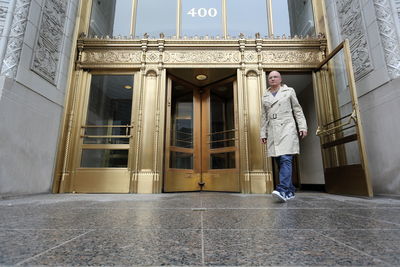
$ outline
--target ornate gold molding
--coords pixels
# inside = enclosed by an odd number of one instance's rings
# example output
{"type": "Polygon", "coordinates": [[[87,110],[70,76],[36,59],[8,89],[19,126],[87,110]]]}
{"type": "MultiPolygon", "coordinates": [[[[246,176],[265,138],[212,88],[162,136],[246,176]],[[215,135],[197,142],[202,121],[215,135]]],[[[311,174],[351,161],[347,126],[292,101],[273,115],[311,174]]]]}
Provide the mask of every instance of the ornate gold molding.
{"type": "Polygon", "coordinates": [[[240,63],[240,51],[208,51],[196,50],[194,51],[189,51],[169,52],[165,52],[164,62],[169,63],[240,63]]]}
{"type": "Polygon", "coordinates": [[[310,68],[315,67],[322,59],[324,55],[326,46],[326,40],[322,37],[319,39],[281,39],[247,40],[243,39],[237,40],[153,40],[146,39],[140,40],[110,39],[99,39],[87,38],[83,36],[78,42],[79,55],[77,63],[77,68],[87,68],[91,69],[104,68],[122,68],[143,67],[148,64],[165,64],[170,67],[174,65],[226,65],[239,67],[246,65],[259,64],[259,68],[272,64],[283,64],[287,66],[310,68]]]}
{"type": "Polygon", "coordinates": [[[82,56],[81,64],[103,64],[114,63],[112,64],[119,63],[140,63],[141,59],[142,51],[128,51],[114,50],[116,51],[108,50],[99,50],[97,51],[83,51],[82,56]]]}
{"type": "Polygon", "coordinates": [[[292,51],[284,50],[279,51],[273,50],[265,51],[261,52],[262,56],[262,63],[265,64],[271,63],[274,64],[280,63],[293,64],[306,64],[310,65],[317,64],[322,61],[322,56],[321,54],[311,50],[296,50],[292,51]]]}

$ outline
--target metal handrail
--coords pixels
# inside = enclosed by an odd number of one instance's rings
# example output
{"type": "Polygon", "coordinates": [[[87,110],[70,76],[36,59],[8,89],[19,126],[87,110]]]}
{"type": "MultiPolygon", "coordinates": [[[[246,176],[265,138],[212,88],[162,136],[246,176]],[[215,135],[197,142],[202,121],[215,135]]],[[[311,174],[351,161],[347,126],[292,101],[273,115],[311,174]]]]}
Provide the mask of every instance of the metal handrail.
{"type": "Polygon", "coordinates": [[[222,133],[230,132],[237,131],[237,129],[229,129],[231,130],[227,130],[218,132],[212,132],[211,134],[211,132],[207,135],[210,135],[222,133]]]}
{"type": "Polygon", "coordinates": [[[133,125],[82,125],[81,128],[120,128],[129,127],[133,127],[133,125]]]}
{"type": "Polygon", "coordinates": [[[323,127],[318,126],[318,127],[316,131],[316,135],[319,136],[329,134],[329,132],[330,132],[339,128],[343,128],[341,127],[351,124],[351,121],[357,122],[357,119],[355,110],[353,110],[349,119],[347,122],[341,124],[328,129],[320,129],[325,127],[323,127]]]}

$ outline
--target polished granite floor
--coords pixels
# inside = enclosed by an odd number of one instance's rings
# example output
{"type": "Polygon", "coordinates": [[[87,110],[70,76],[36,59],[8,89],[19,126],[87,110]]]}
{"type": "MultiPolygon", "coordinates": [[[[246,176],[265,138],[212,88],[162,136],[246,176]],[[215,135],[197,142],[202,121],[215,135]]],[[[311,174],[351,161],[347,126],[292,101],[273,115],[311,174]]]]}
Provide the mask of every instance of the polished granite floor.
{"type": "Polygon", "coordinates": [[[145,265],[204,265],[301,266],[400,266],[400,199],[386,197],[364,198],[347,197],[316,193],[299,193],[296,199],[283,204],[275,203],[270,195],[255,195],[201,192],[191,193],[147,195],[77,194],[40,195],[0,199],[0,265],[47,265],[54,266],[85,265],[116,265],[120,266],[145,265]]]}

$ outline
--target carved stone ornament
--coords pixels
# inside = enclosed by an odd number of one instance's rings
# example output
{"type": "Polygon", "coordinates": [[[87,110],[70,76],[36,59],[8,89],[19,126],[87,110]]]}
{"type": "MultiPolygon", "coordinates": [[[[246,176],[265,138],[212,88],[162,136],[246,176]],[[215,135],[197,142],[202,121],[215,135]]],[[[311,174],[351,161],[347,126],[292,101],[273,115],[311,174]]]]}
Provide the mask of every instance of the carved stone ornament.
{"type": "Polygon", "coordinates": [[[171,63],[236,63],[240,62],[240,51],[181,51],[179,52],[165,52],[164,62],[171,63]]]}
{"type": "Polygon", "coordinates": [[[257,62],[257,53],[253,51],[245,51],[244,54],[245,62],[257,62]]]}
{"type": "Polygon", "coordinates": [[[65,24],[68,1],[58,0],[46,0],[42,11],[42,15],[39,27],[39,32],[36,44],[35,45],[31,69],[50,82],[55,84],[59,62],[63,43],[63,36],[65,24]]]}
{"type": "Polygon", "coordinates": [[[386,64],[388,69],[389,77],[393,79],[400,76],[400,42],[399,37],[397,33],[396,26],[392,11],[391,6],[388,0],[374,0],[374,3],[376,14],[379,30],[380,35],[384,52],[386,64]]]}
{"type": "Polygon", "coordinates": [[[315,51],[277,51],[271,50],[269,51],[263,51],[262,54],[262,62],[265,63],[272,64],[276,63],[299,64],[317,64],[321,61],[320,54],[315,51]]]}
{"type": "Polygon", "coordinates": [[[141,62],[141,58],[142,52],[140,51],[133,51],[135,52],[127,51],[123,51],[117,50],[119,51],[87,51],[83,52],[82,59],[82,63],[85,64],[99,64],[103,63],[105,64],[110,63],[115,64],[116,62],[123,63],[133,63],[140,64],[141,62]]]}
{"type": "Polygon", "coordinates": [[[364,76],[374,69],[371,60],[367,39],[366,30],[361,11],[361,8],[359,0],[336,0],[337,7],[340,26],[343,39],[349,39],[350,47],[351,52],[354,71],[356,80],[357,80],[364,76]]]}
{"type": "Polygon", "coordinates": [[[7,44],[7,48],[5,56],[3,62],[2,67],[1,74],[10,77],[15,78],[17,73],[18,66],[23,45],[23,41],[28,18],[29,9],[31,0],[16,0],[16,4],[11,25],[11,28],[7,44]]]}
{"type": "Polygon", "coordinates": [[[159,60],[159,55],[161,55],[157,52],[147,52],[146,55],[146,62],[158,62],[159,60]]]}
{"type": "Polygon", "coordinates": [[[0,1],[0,35],[4,34],[3,33],[3,31],[5,24],[5,22],[6,18],[10,3],[10,0],[2,0],[4,1],[0,1]]]}

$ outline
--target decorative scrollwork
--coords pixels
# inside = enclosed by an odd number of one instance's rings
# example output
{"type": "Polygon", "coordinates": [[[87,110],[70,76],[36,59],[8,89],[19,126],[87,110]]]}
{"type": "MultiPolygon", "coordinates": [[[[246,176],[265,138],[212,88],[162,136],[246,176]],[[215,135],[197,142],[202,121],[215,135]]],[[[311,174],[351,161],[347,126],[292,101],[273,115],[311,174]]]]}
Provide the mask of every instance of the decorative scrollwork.
{"type": "Polygon", "coordinates": [[[170,63],[236,63],[240,62],[240,53],[237,51],[182,51],[180,52],[166,52],[165,55],[164,61],[170,63]]]}
{"type": "Polygon", "coordinates": [[[134,52],[126,51],[87,51],[82,54],[84,55],[83,56],[82,63],[86,64],[95,63],[105,63],[103,64],[111,63],[115,64],[116,63],[135,63],[139,64],[141,61],[141,56],[142,52],[138,51],[134,52]]]}

